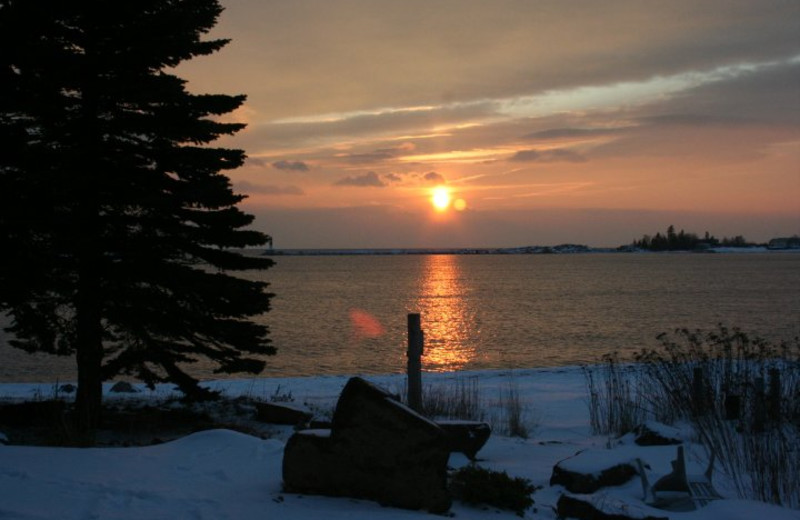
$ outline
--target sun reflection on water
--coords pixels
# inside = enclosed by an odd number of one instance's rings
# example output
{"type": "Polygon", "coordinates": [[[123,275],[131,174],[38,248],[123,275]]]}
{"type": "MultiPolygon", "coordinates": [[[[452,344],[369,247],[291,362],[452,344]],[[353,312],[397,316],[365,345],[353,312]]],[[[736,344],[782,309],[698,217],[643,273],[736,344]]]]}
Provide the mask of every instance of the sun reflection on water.
{"type": "Polygon", "coordinates": [[[422,275],[419,280],[419,296],[416,303],[417,311],[421,313],[422,326],[425,336],[425,348],[422,360],[424,370],[433,371],[449,371],[461,369],[477,356],[476,347],[480,330],[476,309],[466,296],[468,291],[458,257],[454,255],[431,255],[425,257],[422,275]]]}

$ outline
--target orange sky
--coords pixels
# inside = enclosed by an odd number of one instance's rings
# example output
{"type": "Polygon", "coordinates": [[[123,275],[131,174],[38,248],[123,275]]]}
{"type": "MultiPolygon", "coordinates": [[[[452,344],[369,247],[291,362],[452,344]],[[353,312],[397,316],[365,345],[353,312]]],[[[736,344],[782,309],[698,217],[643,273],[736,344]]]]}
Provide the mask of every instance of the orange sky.
{"type": "Polygon", "coordinates": [[[664,1],[454,0],[222,0],[226,10],[212,36],[233,39],[226,48],[214,56],[196,59],[178,69],[194,92],[247,93],[248,104],[231,117],[248,123],[248,129],[219,144],[246,149],[249,159],[245,167],[229,173],[237,190],[249,195],[244,208],[257,216],[256,227],[273,235],[276,247],[431,247],[549,245],[566,242],[615,246],[668,227],[759,240],[800,233],[800,1],[664,1]],[[461,210],[434,211],[430,189],[443,184],[466,206],[461,210]]]}

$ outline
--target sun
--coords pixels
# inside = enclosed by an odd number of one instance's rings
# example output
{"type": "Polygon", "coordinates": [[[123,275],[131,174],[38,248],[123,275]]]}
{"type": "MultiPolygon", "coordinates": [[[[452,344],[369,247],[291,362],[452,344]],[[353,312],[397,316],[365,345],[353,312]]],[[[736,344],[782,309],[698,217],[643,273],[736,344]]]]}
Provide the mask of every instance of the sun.
{"type": "Polygon", "coordinates": [[[438,186],[432,190],[432,196],[431,200],[434,207],[437,211],[445,211],[450,205],[451,201],[451,197],[449,191],[446,187],[442,186],[438,186]]]}

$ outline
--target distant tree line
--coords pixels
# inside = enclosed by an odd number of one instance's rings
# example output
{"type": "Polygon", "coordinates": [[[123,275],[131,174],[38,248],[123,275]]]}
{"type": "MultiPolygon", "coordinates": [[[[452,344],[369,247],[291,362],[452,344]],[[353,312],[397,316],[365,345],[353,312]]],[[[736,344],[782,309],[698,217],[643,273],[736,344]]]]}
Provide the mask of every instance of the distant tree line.
{"type": "Polygon", "coordinates": [[[706,231],[702,239],[696,233],[688,233],[682,230],[676,233],[674,225],[670,225],[664,235],[657,231],[656,236],[645,235],[639,240],[634,240],[632,246],[636,248],[653,251],[686,251],[707,249],[715,247],[750,247],[758,244],[748,242],[741,234],[730,238],[725,237],[720,240],[706,231]]]}

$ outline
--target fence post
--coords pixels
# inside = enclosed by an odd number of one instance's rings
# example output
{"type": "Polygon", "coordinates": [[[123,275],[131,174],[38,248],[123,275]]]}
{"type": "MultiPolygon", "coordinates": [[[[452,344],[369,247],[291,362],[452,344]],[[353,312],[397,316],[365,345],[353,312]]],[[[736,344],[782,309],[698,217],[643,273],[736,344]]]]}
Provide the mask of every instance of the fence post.
{"type": "Polygon", "coordinates": [[[776,368],[769,369],[769,385],[768,406],[770,420],[775,421],[780,421],[781,409],[781,391],[780,370],[776,368]]]}
{"type": "Polygon", "coordinates": [[[703,369],[700,367],[696,367],[693,369],[692,390],[692,398],[694,409],[694,413],[699,416],[704,414],[706,412],[707,404],[706,402],[707,398],[703,369]]]}
{"type": "Polygon", "coordinates": [[[739,395],[731,392],[726,394],[724,403],[725,409],[725,420],[738,420],[740,417],[741,404],[741,399],[739,395]]]}
{"type": "Polygon", "coordinates": [[[764,379],[763,377],[756,377],[754,383],[755,388],[754,395],[754,404],[753,431],[758,432],[763,432],[765,428],[766,410],[765,402],[764,379]]]}
{"type": "Polygon", "coordinates": [[[421,326],[421,317],[419,313],[408,314],[408,348],[407,355],[408,359],[407,372],[408,383],[407,394],[407,401],[410,408],[419,413],[422,413],[422,394],[421,371],[421,357],[423,352],[424,336],[421,326]]]}

